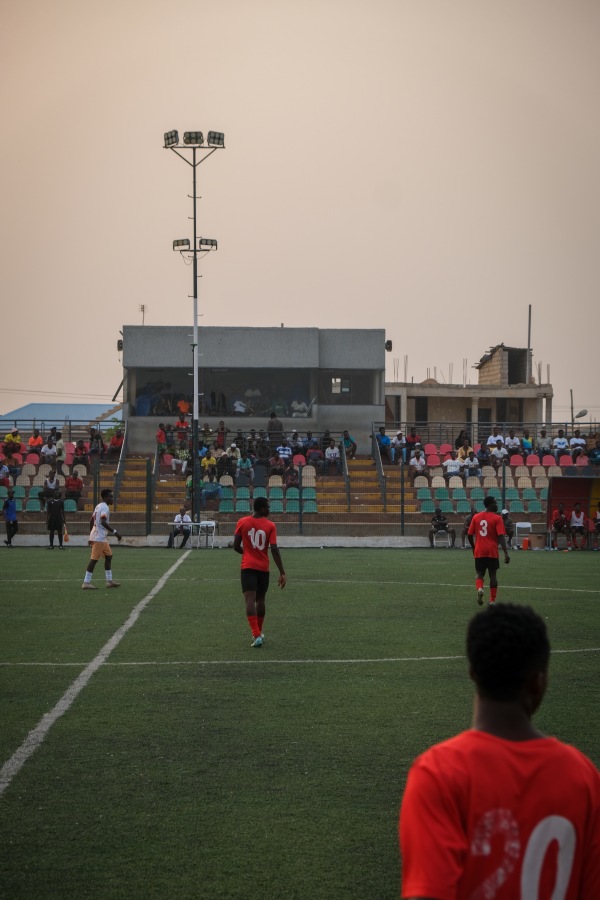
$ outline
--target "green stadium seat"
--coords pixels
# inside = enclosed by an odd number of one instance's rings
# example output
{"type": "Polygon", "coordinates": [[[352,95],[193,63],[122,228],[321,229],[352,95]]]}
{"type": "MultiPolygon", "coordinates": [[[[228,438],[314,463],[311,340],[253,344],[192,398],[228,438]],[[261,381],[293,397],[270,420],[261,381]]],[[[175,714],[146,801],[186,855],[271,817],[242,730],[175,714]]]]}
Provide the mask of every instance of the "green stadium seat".
{"type": "Polygon", "coordinates": [[[39,500],[29,499],[26,504],[25,511],[28,512],[41,512],[41,507],[39,500]]]}
{"type": "Polygon", "coordinates": [[[315,487],[305,487],[302,491],[302,497],[305,501],[308,500],[316,500],[317,495],[315,487]]]}
{"type": "Polygon", "coordinates": [[[283,499],[277,499],[273,500],[269,499],[270,509],[270,513],[284,513],[283,499]]]}
{"type": "Polygon", "coordinates": [[[492,487],[487,490],[487,495],[495,498],[496,500],[501,501],[502,497],[502,491],[497,487],[492,487]]]}
{"type": "Polygon", "coordinates": [[[24,499],[26,495],[25,489],[22,485],[18,485],[13,488],[14,494],[14,499],[24,499]]]}
{"type": "Polygon", "coordinates": [[[520,499],[519,492],[517,488],[506,488],[505,497],[506,501],[515,501],[520,499]]]}
{"type": "Polygon", "coordinates": [[[64,500],[64,512],[77,512],[77,504],[75,500],[71,499],[64,500]]]}
{"type": "Polygon", "coordinates": [[[250,491],[248,487],[238,487],[236,491],[236,500],[250,500],[250,491]]]}
{"type": "Polygon", "coordinates": [[[477,500],[474,505],[475,505],[476,512],[482,512],[486,509],[484,505],[483,500],[477,500]]]}
{"type": "Polygon", "coordinates": [[[253,488],[253,499],[262,498],[267,498],[267,491],[265,487],[259,487],[261,486],[253,488]]]}
{"type": "Polygon", "coordinates": [[[452,501],[462,501],[467,500],[467,496],[465,488],[456,488],[452,490],[452,501]]]}
{"type": "Polygon", "coordinates": [[[234,513],[234,504],[232,499],[224,499],[220,501],[219,510],[220,513],[234,513]]]}
{"type": "Polygon", "coordinates": [[[522,492],[522,501],[533,501],[537,500],[537,492],[532,488],[525,488],[522,492]]]}
{"type": "Polygon", "coordinates": [[[457,514],[470,514],[471,509],[471,505],[469,501],[465,500],[458,500],[456,510],[457,514]]]}
{"type": "Polygon", "coordinates": [[[245,513],[249,514],[251,511],[249,500],[245,499],[236,500],[235,505],[235,513],[245,513]]]}
{"type": "Polygon", "coordinates": [[[303,513],[317,513],[318,509],[317,502],[314,500],[305,500],[303,504],[303,513]]]}
{"type": "Polygon", "coordinates": [[[435,489],[434,496],[435,500],[440,501],[445,500],[449,500],[449,492],[448,488],[444,487],[445,488],[439,487],[435,489]]]}
{"type": "Polygon", "coordinates": [[[421,513],[428,514],[433,514],[435,511],[435,504],[433,500],[424,500],[421,505],[421,513]]]}
{"type": "Polygon", "coordinates": [[[541,489],[540,490],[540,500],[543,501],[547,501],[548,497],[548,488],[546,487],[541,489]]]}
{"type": "Polygon", "coordinates": [[[470,496],[472,501],[483,500],[485,496],[485,491],[480,487],[472,488],[470,496]]]}
{"type": "Polygon", "coordinates": [[[416,499],[420,501],[427,500],[432,500],[431,493],[431,489],[428,487],[423,487],[417,489],[416,499]]]}
{"type": "Polygon", "coordinates": [[[284,493],[282,487],[273,487],[269,489],[269,500],[283,500],[284,493]]]}
{"type": "Polygon", "coordinates": [[[454,513],[454,505],[451,500],[447,499],[448,500],[439,500],[439,506],[443,513],[450,513],[450,514],[454,513]]]}
{"type": "Polygon", "coordinates": [[[512,500],[509,505],[509,509],[511,513],[524,513],[525,511],[523,503],[521,500],[512,500]]]}
{"type": "Polygon", "coordinates": [[[543,512],[543,508],[542,503],[538,500],[531,500],[528,504],[528,513],[532,513],[537,514],[543,512]]]}
{"type": "Polygon", "coordinates": [[[287,488],[285,495],[287,501],[299,499],[300,493],[298,487],[292,487],[287,488]]]}
{"type": "Polygon", "coordinates": [[[300,503],[299,499],[292,499],[286,501],[285,510],[286,513],[293,513],[298,514],[300,511],[300,503]]]}
{"type": "Polygon", "coordinates": [[[6,499],[7,497],[7,488],[3,485],[1,486],[0,487],[0,499],[6,499]]]}

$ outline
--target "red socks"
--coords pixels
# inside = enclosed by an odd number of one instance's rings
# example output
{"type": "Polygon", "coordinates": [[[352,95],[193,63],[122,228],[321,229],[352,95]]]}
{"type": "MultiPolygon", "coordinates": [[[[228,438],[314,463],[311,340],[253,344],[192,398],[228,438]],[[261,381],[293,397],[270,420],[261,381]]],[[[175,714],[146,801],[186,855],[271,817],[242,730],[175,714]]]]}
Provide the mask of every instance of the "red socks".
{"type": "Polygon", "coordinates": [[[475,585],[477,590],[482,589],[484,585],[484,581],[480,578],[476,578],[476,580],[475,585]]]}
{"type": "Polygon", "coordinates": [[[496,599],[497,591],[498,589],[495,587],[490,587],[490,603],[494,603],[496,599]]]}
{"type": "Polygon", "coordinates": [[[252,635],[255,638],[261,635],[261,628],[259,624],[259,621],[256,615],[247,616],[248,621],[251,629],[252,635]]]}

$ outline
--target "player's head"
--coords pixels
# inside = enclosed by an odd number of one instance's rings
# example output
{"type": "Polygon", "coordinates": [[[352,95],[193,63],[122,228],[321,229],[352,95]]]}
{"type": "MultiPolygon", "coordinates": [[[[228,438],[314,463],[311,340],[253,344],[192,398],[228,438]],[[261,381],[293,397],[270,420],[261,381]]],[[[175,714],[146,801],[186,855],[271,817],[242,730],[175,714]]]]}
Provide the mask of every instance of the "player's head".
{"type": "Polygon", "coordinates": [[[106,488],[101,491],[101,499],[106,503],[112,502],[113,498],[113,492],[111,488],[106,488]]]}
{"type": "Polygon", "coordinates": [[[486,511],[493,512],[497,512],[498,508],[496,498],[492,496],[485,497],[483,502],[485,507],[486,511]]]}
{"type": "Polygon", "coordinates": [[[268,516],[270,509],[268,499],[264,497],[259,497],[254,500],[253,504],[254,514],[261,517],[268,516]]]}
{"type": "Polygon", "coordinates": [[[472,618],[468,626],[466,644],[471,676],[481,697],[501,702],[515,701],[525,693],[534,696],[530,713],[534,712],[541,702],[546,687],[550,648],[546,627],[542,618],[529,607],[497,603],[472,618]]]}

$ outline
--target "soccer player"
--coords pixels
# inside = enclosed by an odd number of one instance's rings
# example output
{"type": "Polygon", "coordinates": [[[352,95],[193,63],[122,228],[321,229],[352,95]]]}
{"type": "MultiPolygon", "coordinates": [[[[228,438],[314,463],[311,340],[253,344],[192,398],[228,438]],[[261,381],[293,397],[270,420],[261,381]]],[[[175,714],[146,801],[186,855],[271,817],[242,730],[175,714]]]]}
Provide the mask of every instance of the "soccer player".
{"type": "Polygon", "coordinates": [[[4,501],[1,512],[6,522],[6,540],[3,540],[8,549],[13,547],[12,540],[18,531],[17,510],[16,501],[14,497],[14,491],[11,487],[7,489],[7,497],[4,501]]]}
{"type": "Polygon", "coordinates": [[[97,562],[100,558],[104,558],[106,583],[107,588],[120,588],[120,583],[113,580],[112,573],[112,550],[107,539],[109,533],[114,534],[121,543],[122,537],[117,530],[112,528],[109,523],[110,515],[109,507],[113,500],[113,493],[110,488],[106,488],[101,491],[101,502],[95,508],[90,521],[91,531],[89,541],[91,548],[91,557],[86,570],[82,589],[93,590],[98,589],[92,583],[92,575],[97,562]]]}
{"type": "Polygon", "coordinates": [[[600,897],[600,775],[591,761],[575,748],[537,731],[531,720],[542,702],[547,685],[550,647],[544,621],[531,608],[500,603],[473,617],[466,632],[469,673],[476,687],[472,728],[431,748],[415,760],[408,777],[400,814],[399,835],[402,858],[402,899],[463,900],[474,897],[504,900],[550,897],[571,900],[600,897]]]}
{"type": "Polygon", "coordinates": [[[253,639],[251,646],[257,648],[263,645],[264,638],[262,627],[265,616],[265,600],[269,585],[269,563],[268,550],[270,545],[272,556],[279,570],[278,586],[282,589],[286,586],[286,576],[277,542],[276,526],[268,517],[270,509],[267,498],[255,498],[253,505],[254,513],[239,520],[234,537],[233,547],[236,552],[242,554],[241,573],[241,581],[246,607],[246,613],[251,630],[253,639]]]}
{"type": "Polygon", "coordinates": [[[570,525],[573,546],[573,550],[584,550],[587,542],[588,529],[587,528],[587,518],[581,507],[580,503],[576,502],[571,514],[570,525]],[[580,545],[578,548],[577,539],[578,534],[581,538],[580,545]]]}
{"type": "Polygon", "coordinates": [[[483,605],[484,587],[484,580],[486,569],[489,573],[490,593],[489,603],[494,605],[496,598],[498,585],[497,576],[499,565],[498,544],[503,548],[505,565],[510,562],[506,543],[505,530],[502,518],[498,513],[497,503],[494,497],[488,495],[484,500],[485,511],[474,515],[468,530],[468,537],[475,558],[477,600],[479,606],[483,605]]]}

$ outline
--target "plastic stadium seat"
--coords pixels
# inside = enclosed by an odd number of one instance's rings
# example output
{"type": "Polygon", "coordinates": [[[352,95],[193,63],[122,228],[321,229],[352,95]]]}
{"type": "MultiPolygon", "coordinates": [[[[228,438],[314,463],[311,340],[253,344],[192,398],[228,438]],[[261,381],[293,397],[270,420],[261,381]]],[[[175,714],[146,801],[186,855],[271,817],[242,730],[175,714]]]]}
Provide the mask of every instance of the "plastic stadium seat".
{"type": "Polygon", "coordinates": [[[285,511],[287,513],[293,513],[297,514],[300,510],[300,503],[298,499],[286,500],[285,511]]]}
{"type": "Polygon", "coordinates": [[[476,513],[477,512],[482,512],[486,509],[482,500],[477,500],[475,504],[476,513]]]}
{"type": "Polygon", "coordinates": [[[476,487],[471,490],[470,496],[472,501],[483,500],[486,495],[484,490],[480,487],[476,487]]]}
{"type": "Polygon", "coordinates": [[[449,443],[444,443],[439,446],[439,453],[440,455],[449,454],[453,448],[452,447],[449,443]]]}
{"type": "Polygon", "coordinates": [[[539,456],[536,454],[529,454],[526,458],[525,463],[528,467],[539,466],[541,463],[539,456]]]}
{"type": "Polygon", "coordinates": [[[39,464],[39,455],[32,453],[26,455],[25,460],[25,464],[34,466],[36,469],[39,464]]]}
{"type": "Polygon", "coordinates": [[[529,487],[523,489],[522,494],[522,501],[530,501],[537,500],[537,494],[534,488],[529,487]]]}
{"type": "Polygon", "coordinates": [[[482,485],[484,489],[495,488],[498,484],[498,480],[496,476],[485,476],[483,479],[483,485],[482,485]]]}
{"type": "Polygon", "coordinates": [[[435,488],[434,497],[436,501],[448,500],[450,495],[448,488],[444,487],[435,488]]]}
{"type": "Polygon", "coordinates": [[[302,485],[309,486],[315,486],[316,482],[316,472],[313,466],[307,465],[301,469],[302,473],[301,479],[302,485]]]}
{"type": "Polygon", "coordinates": [[[248,487],[238,487],[235,495],[237,500],[250,499],[250,492],[248,487]]]}
{"type": "Polygon", "coordinates": [[[456,510],[457,514],[469,514],[471,510],[471,504],[466,500],[459,500],[457,503],[456,510]]]}
{"type": "Polygon", "coordinates": [[[464,481],[460,476],[454,475],[449,478],[448,483],[448,487],[456,489],[459,488],[464,487],[464,481]]]}
{"type": "Polygon", "coordinates": [[[166,466],[170,466],[172,462],[173,458],[173,455],[166,453],[164,453],[162,459],[161,464],[166,466]]]}
{"type": "Polygon", "coordinates": [[[428,456],[432,454],[437,456],[438,452],[437,445],[432,443],[426,443],[423,449],[425,455],[428,456]]]}
{"type": "Polygon", "coordinates": [[[417,489],[416,499],[421,501],[424,500],[431,500],[431,491],[429,487],[422,487],[417,489]]]}
{"type": "Polygon", "coordinates": [[[545,488],[547,489],[549,485],[549,481],[548,477],[544,476],[539,476],[535,478],[534,487],[539,490],[540,489],[545,488]]]}
{"type": "Polygon", "coordinates": [[[525,477],[529,477],[530,471],[527,466],[523,465],[524,466],[517,466],[514,473],[514,478],[525,477]]]}
{"type": "Polygon", "coordinates": [[[501,501],[502,495],[501,490],[497,487],[491,487],[488,491],[488,496],[493,496],[497,501],[501,501]]]}
{"type": "Polygon", "coordinates": [[[87,476],[87,467],[83,464],[76,464],[73,468],[73,473],[78,475],[82,478],[87,476]]]}
{"type": "Polygon", "coordinates": [[[29,487],[30,483],[30,475],[21,473],[15,480],[15,484],[25,487],[29,487]]]}
{"type": "Polygon", "coordinates": [[[38,466],[37,474],[46,477],[50,471],[51,470],[51,466],[47,463],[43,463],[38,466]]]}
{"type": "Polygon", "coordinates": [[[556,461],[554,456],[550,454],[546,454],[542,456],[541,464],[546,467],[555,465],[556,461]]]}
{"type": "Polygon", "coordinates": [[[510,502],[509,509],[511,513],[525,513],[524,506],[521,500],[514,500],[510,502]]]}
{"type": "Polygon", "coordinates": [[[421,505],[421,513],[430,514],[435,513],[435,505],[434,501],[430,500],[424,500],[421,505]]]}
{"type": "Polygon", "coordinates": [[[588,465],[589,463],[589,458],[585,455],[581,454],[583,455],[578,456],[574,464],[578,467],[583,467],[588,465]]]}
{"type": "Polygon", "coordinates": [[[528,502],[528,513],[533,513],[538,514],[543,512],[542,503],[538,500],[532,500],[528,502]]]}
{"type": "Polygon", "coordinates": [[[64,500],[64,512],[77,512],[77,504],[75,500],[71,499],[64,500]]]}
{"type": "Polygon", "coordinates": [[[544,487],[540,489],[540,500],[543,501],[547,501],[548,497],[548,487],[544,487]]]}
{"type": "Polygon", "coordinates": [[[235,513],[250,513],[251,511],[249,500],[237,500],[235,503],[235,513]]]}
{"type": "Polygon", "coordinates": [[[520,454],[514,454],[510,456],[509,463],[512,466],[524,466],[524,457],[520,454]]]}
{"type": "Polygon", "coordinates": [[[300,493],[298,488],[293,486],[286,489],[286,493],[285,495],[288,502],[291,500],[296,500],[300,498],[300,493]]]}
{"type": "Polygon", "coordinates": [[[268,480],[268,484],[269,488],[274,487],[282,487],[283,481],[281,475],[271,475],[268,480]]]}
{"type": "Polygon", "coordinates": [[[25,508],[26,512],[40,512],[41,510],[40,500],[28,499],[25,508]]]}
{"type": "Polygon", "coordinates": [[[507,501],[518,500],[520,499],[519,491],[515,488],[507,488],[505,492],[505,498],[507,501]]]}
{"type": "Polygon", "coordinates": [[[518,479],[517,484],[518,489],[523,490],[532,487],[532,482],[530,476],[523,476],[518,479]]]}
{"type": "Polygon", "coordinates": [[[485,477],[489,476],[492,477],[496,477],[496,472],[493,466],[489,465],[484,465],[481,470],[482,476],[485,477]]]}
{"type": "Polygon", "coordinates": [[[7,497],[7,489],[4,485],[0,485],[0,499],[6,499],[7,497]]]}
{"type": "Polygon", "coordinates": [[[476,476],[470,476],[466,479],[465,488],[470,489],[476,488],[480,486],[480,479],[476,476]]]}
{"type": "Polygon", "coordinates": [[[253,499],[262,498],[267,498],[267,491],[265,487],[259,487],[261,486],[253,488],[253,499]]]}
{"type": "Polygon", "coordinates": [[[557,477],[561,477],[563,474],[563,470],[560,466],[555,465],[548,467],[547,474],[548,478],[557,477]]]}
{"type": "Polygon", "coordinates": [[[436,488],[446,487],[445,479],[441,476],[434,476],[431,481],[431,487],[435,489],[436,488]]]}
{"type": "Polygon", "coordinates": [[[222,475],[219,481],[222,487],[229,486],[233,486],[234,482],[233,477],[230,475],[222,475]]]}
{"type": "Polygon", "coordinates": [[[222,487],[222,500],[233,500],[234,496],[234,488],[230,486],[222,487]]]}
{"type": "Polygon", "coordinates": [[[317,513],[318,509],[317,502],[314,500],[306,500],[303,504],[303,513],[317,513]]]}
{"type": "Polygon", "coordinates": [[[450,513],[450,514],[454,513],[454,504],[449,499],[445,500],[440,500],[439,505],[443,513],[450,513]]]}
{"type": "Polygon", "coordinates": [[[572,459],[570,455],[564,454],[559,457],[558,463],[560,467],[567,467],[572,465],[572,459]]]}
{"type": "Polygon", "coordinates": [[[414,482],[414,487],[416,488],[429,487],[429,482],[426,476],[416,476],[414,482]]]}
{"type": "Polygon", "coordinates": [[[25,488],[21,485],[17,485],[13,488],[15,500],[16,499],[18,498],[22,499],[25,497],[26,493],[25,488]]]}
{"type": "Polygon", "coordinates": [[[229,499],[224,499],[220,501],[219,508],[219,513],[234,513],[234,507],[233,500],[229,499]]]}
{"type": "Polygon", "coordinates": [[[429,467],[441,465],[441,460],[439,454],[429,454],[426,458],[426,462],[429,467]]]}
{"type": "Polygon", "coordinates": [[[305,500],[316,500],[317,495],[315,487],[304,487],[302,491],[302,498],[305,500]]]}
{"type": "Polygon", "coordinates": [[[441,466],[436,466],[430,469],[430,476],[431,478],[436,477],[443,477],[444,473],[443,467],[440,465],[441,466]]]}
{"type": "Polygon", "coordinates": [[[531,468],[531,477],[534,478],[541,476],[546,476],[546,468],[541,465],[536,465],[531,468]]]}
{"type": "Polygon", "coordinates": [[[271,487],[268,493],[269,501],[276,500],[283,500],[284,494],[282,487],[271,487]]]}
{"type": "Polygon", "coordinates": [[[459,487],[461,488],[456,488],[452,490],[452,500],[454,501],[467,500],[467,496],[465,488],[459,487]]]}
{"type": "Polygon", "coordinates": [[[276,500],[270,501],[270,513],[284,513],[283,500],[279,499],[274,499],[276,500]]]}

